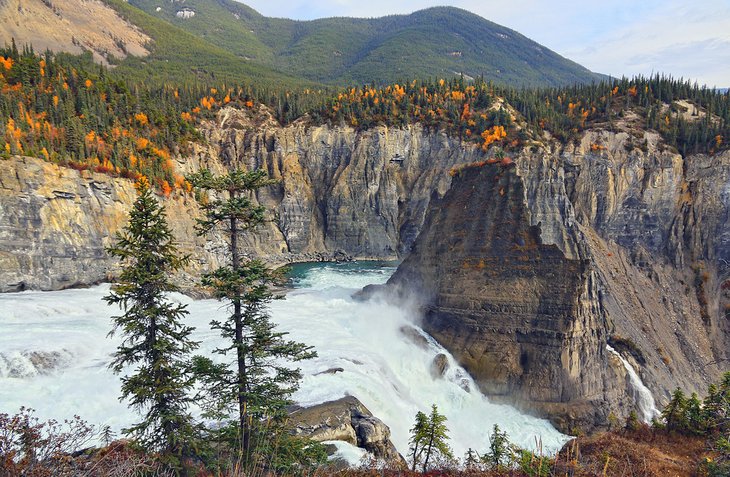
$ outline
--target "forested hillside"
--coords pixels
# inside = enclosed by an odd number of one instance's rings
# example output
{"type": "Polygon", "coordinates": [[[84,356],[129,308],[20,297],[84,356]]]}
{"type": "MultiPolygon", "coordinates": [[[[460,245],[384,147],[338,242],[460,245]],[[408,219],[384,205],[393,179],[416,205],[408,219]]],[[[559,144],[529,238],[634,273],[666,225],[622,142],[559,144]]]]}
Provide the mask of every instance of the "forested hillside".
{"type": "Polygon", "coordinates": [[[516,32],[461,9],[446,7],[431,8],[410,14],[367,19],[347,18],[329,18],[306,22],[264,17],[250,7],[232,0],[189,0],[184,3],[153,0],[131,0],[131,4],[147,11],[150,15],[161,18],[253,63],[261,63],[291,75],[319,82],[334,84],[389,83],[408,77],[453,77],[462,74],[471,77],[481,76],[497,83],[524,86],[553,86],[594,81],[601,77],[516,32]]]}
{"type": "MultiPolygon", "coordinates": [[[[307,115],[313,123],[347,124],[361,129],[380,124],[399,125],[418,122],[429,128],[442,129],[466,141],[480,145],[486,150],[492,143],[508,151],[541,139],[546,132],[566,143],[577,139],[581,131],[591,127],[638,132],[646,128],[660,132],[667,145],[684,154],[698,152],[713,153],[725,148],[730,140],[730,96],[665,77],[627,79],[585,86],[523,90],[501,87],[482,80],[414,80],[379,88],[370,87],[345,89],[337,93],[300,87],[289,89],[219,81],[182,81],[178,84],[149,85],[121,69],[111,70],[92,64],[90,57],[46,54],[39,56],[30,49],[20,50],[14,46],[0,50],[0,83],[3,94],[0,100],[0,119],[4,126],[3,154],[33,155],[81,169],[91,169],[129,177],[148,176],[163,190],[185,187],[183,178],[175,175],[171,159],[187,142],[200,140],[195,124],[226,104],[249,109],[262,102],[270,107],[283,125],[307,115]]],[[[636,147],[644,146],[637,134],[636,147]]]]}

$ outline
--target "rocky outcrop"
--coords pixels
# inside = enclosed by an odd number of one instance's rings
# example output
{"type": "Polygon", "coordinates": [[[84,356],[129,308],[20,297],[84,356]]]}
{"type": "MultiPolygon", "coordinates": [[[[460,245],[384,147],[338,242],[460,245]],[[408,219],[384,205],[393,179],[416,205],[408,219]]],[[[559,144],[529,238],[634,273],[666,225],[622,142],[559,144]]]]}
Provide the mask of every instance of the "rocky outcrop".
{"type": "Polygon", "coordinates": [[[425,307],[424,327],[436,340],[445,345],[490,396],[499,397],[549,416],[564,430],[592,427],[594,421],[605,420],[611,410],[607,403],[623,403],[623,390],[615,384],[622,372],[607,359],[605,348],[597,345],[607,340],[603,317],[598,306],[598,292],[590,262],[567,258],[556,245],[542,244],[539,226],[531,226],[522,179],[517,174],[515,164],[495,164],[463,169],[443,200],[435,199],[412,252],[399,268],[390,282],[424,294],[420,297],[425,307]]]}
{"type": "Polygon", "coordinates": [[[23,378],[31,376],[48,374],[55,370],[66,367],[73,362],[73,354],[65,349],[58,351],[44,351],[0,352],[0,378],[23,378]]]}
{"type": "Polygon", "coordinates": [[[395,461],[399,462],[403,460],[390,440],[390,429],[381,420],[376,417],[358,400],[350,395],[338,400],[327,402],[306,408],[297,408],[290,413],[290,422],[293,428],[292,432],[296,435],[307,437],[319,442],[337,440],[344,441],[364,449],[377,458],[387,461],[395,461]]]}
{"type": "MultiPolygon", "coordinates": [[[[263,167],[280,183],[259,193],[258,199],[272,211],[271,221],[243,240],[244,252],[266,259],[272,266],[292,262],[363,258],[395,258],[410,247],[420,228],[433,190],[444,193],[450,184],[449,169],[455,164],[473,161],[481,154],[474,147],[440,133],[430,132],[416,125],[403,128],[380,127],[361,132],[348,127],[310,126],[303,120],[283,129],[263,106],[256,110],[223,108],[215,120],[202,124],[206,145],[192,145],[192,153],[177,158],[177,168],[184,173],[206,167],[219,174],[231,167],[263,167]]],[[[86,171],[80,172],[29,158],[13,158],[4,162],[0,175],[0,275],[0,291],[10,291],[28,288],[47,290],[86,285],[108,279],[110,263],[103,250],[126,220],[128,210],[135,197],[132,182],[86,171]]],[[[183,251],[195,253],[186,283],[192,283],[191,277],[216,265],[226,253],[223,237],[213,237],[212,243],[196,236],[193,227],[199,211],[193,198],[176,192],[165,204],[177,239],[183,242],[183,251]]]]}
{"type": "Polygon", "coordinates": [[[455,165],[476,160],[482,154],[473,145],[448,136],[444,132],[427,131],[418,124],[400,128],[378,127],[360,132],[350,127],[312,126],[304,119],[282,129],[264,108],[249,111],[224,107],[215,121],[204,124],[202,130],[211,148],[201,148],[181,166],[193,169],[204,167],[215,169],[232,166],[261,167],[268,171],[270,176],[281,180],[278,185],[260,195],[259,199],[276,211],[279,227],[271,232],[271,237],[280,237],[283,242],[279,249],[263,245],[257,251],[273,257],[279,254],[282,261],[304,254],[342,252],[358,258],[394,258],[409,249],[420,229],[432,192],[445,193],[450,184],[449,169],[455,165]]]}
{"type": "MultiPolygon", "coordinates": [[[[87,171],[77,171],[37,159],[17,157],[0,162],[0,271],[0,292],[19,291],[26,289],[55,290],[93,284],[108,279],[113,272],[115,264],[105,252],[105,247],[111,245],[115,232],[126,224],[130,207],[137,196],[132,182],[87,171]]],[[[197,271],[217,265],[217,254],[200,251],[215,249],[215,242],[209,244],[194,233],[195,218],[198,214],[197,205],[192,198],[181,196],[165,202],[171,225],[183,252],[196,254],[183,283],[192,284],[197,271]]]]}

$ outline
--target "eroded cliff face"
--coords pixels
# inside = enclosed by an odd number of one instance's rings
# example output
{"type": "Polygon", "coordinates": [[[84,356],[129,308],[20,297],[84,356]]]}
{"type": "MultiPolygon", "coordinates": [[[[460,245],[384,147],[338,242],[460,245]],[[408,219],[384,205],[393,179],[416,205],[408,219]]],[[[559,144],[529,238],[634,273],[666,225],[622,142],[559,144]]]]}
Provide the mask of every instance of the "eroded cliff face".
{"type": "MultiPolygon", "coordinates": [[[[55,290],[93,284],[109,279],[114,272],[115,263],[106,255],[105,248],[112,244],[114,234],[127,223],[129,209],[137,196],[132,181],[111,178],[107,175],[65,168],[34,158],[16,157],[8,160],[0,160],[0,292],[19,291],[27,289],[55,290]]],[[[165,202],[169,221],[184,253],[196,254],[187,274],[178,278],[183,283],[192,285],[196,272],[217,265],[217,254],[202,252],[211,247],[194,234],[194,218],[199,215],[197,205],[191,197],[179,196],[165,202]]]]}
{"type": "Polygon", "coordinates": [[[595,422],[604,421],[615,407],[627,413],[631,405],[625,386],[616,386],[625,378],[623,369],[609,358],[605,345],[608,337],[599,303],[596,279],[590,260],[568,257],[554,244],[542,244],[540,225],[531,225],[524,185],[513,164],[502,165],[496,162],[480,167],[467,168],[460,172],[445,197],[433,201],[425,223],[412,251],[388,284],[403,287],[406,294],[417,294],[424,306],[424,328],[451,351],[487,394],[550,417],[563,430],[593,428],[595,422]]]}
{"type": "Polygon", "coordinates": [[[610,412],[621,418],[635,405],[631,386],[620,364],[605,353],[607,343],[620,350],[661,402],[675,386],[700,391],[723,370],[730,348],[727,312],[727,268],[730,155],[683,157],[661,149],[656,135],[646,134],[646,149],[633,148],[630,134],[590,131],[577,146],[568,148],[549,143],[514,156],[516,167],[492,165],[464,170],[443,200],[434,202],[412,253],[389,282],[392,289],[419,299],[425,310],[425,325],[475,376],[485,392],[549,417],[566,432],[575,426],[587,430],[604,425],[610,412]]]}
{"type": "MultiPolygon", "coordinates": [[[[219,174],[231,167],[262,167],[280,183],[260,192],[257,199],[272,211],[269,222],[243,240],[244,254],[260,256],[274,266],[294,261],[321,260],[347,257],[392,259],[411,246],[420,228],[433,190],[443,195],[451,182],[448,171],[453,165],[475,161],[481,153],[474,147],[440,133],[425,131],[419,126],[397,129],[382,127],[360,132],[348,127],[309,126],[304,120],[283,129],[264,107],[254,110],[221,109],[215,120],[204,123],[201,129],[207,143],[193,146],[191,151],[177,157],[177,168],[185,174],[206,167],[219,174]]],[[[135,197],[132,182],[86,171],[82,173],[29,158],[15,158],[3,162],[0,178],[0,248],[3,266],[0,275],[0,290],[9,291],[32,288],[49,290],[91,284],[107,279],[111,263],[103,251],[117,230],[126,223],[127,213],[135,197]]],[[[196,275],[217,266],[226,253],[224,236],[214,236],[210,242],[196,236],[193,227],[200,212],[193,197],[176,192],[165,203],[173,229],[185,252],[192,253],[194,260],[183,281],[192,284],[196,275]]]]}
{"type": "Polygon", "coordinates": [[[417,125],[400,128],[378,127],[359,132],[349,127],[310,126],[305,119],[285,128],[280,127],[264,107],[254,110],[223,109],[215,121],[204,124],[202,129],[210,147],[198,149],[192,158],[187,158],[183,167],[216,169],[231,166],[262,167],[273,177],[280,180],[279,185],[261,194],[259,199],[277,212],[278,226],[271,228],[270,238],[278,237],[281,241],[272,247],[270,239],[264,239],[256,251],[284,261],[332,255],[338,252],[361,258],[395,258],[408,249],[418,234],[433,190],[442,196],[451,184],[448,172],[454,165],[476,161],[482,153],[474,146],[440,132],[428,131],[417,125]]]}

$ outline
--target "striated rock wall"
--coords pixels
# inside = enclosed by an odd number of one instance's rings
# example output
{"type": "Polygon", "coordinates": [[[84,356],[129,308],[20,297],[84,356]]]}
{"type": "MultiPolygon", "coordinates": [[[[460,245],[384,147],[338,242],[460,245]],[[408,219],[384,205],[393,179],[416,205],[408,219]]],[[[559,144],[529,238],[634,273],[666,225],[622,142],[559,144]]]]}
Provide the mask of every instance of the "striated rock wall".
{"type": "Polygon", "coordinates": [[[425,310],[425,328],[461,360],[488,393],[550,417],[563,429],[570,432],[572,425],[588,429],[604,425],[610,412],[620,417],[631,409],[633,392],[626,377],[605,352],[608,342],[623,354],[662,403],[675,386],[701,392],[727,365],[730,342],[727,311],[730,238],[728,234],[730,155],[682,157],[660,148],[656,135],[645,134],[647,150],[634,148],[629,134],[592,131],[575,147],[546,144],[515,156],[516,168],[497,172],[496,165],[465,169],[443,201],[434,201],[413,252],[390,281],[391,288],[419,296],[425,310]],[[545,366],[538,371],[530,367],[533,361],[545,366]],[[604,147],[595,153],[592,144],[604,147]]]}
{"type": "MultiPolygon", "coordinates": [[[[455,164],[474,161],[481,153],[473,147],[439,133],[433,133],[416,126],[400,129],[381,127],[362,132],[347,127],[309,126],[303,121],[282,129],[264,107],[256,110],[224,108],[215,119],[201,126],[207,145],[192,145],[192,152],[177,157],[177,168],[185,174],[206,166],[218,174],[231,167],[262,167],[281,182],[259,193],[258,200],[272,210],[271,221],[243,240],[244,253],[259,255],[274,265],[297,261],[313,261],[344,257],[393,259],[409,248],[419,231],[433,190],[443,195],[451,182],[447,172],[455,164]]],[[[27,288],[54,289],[85,285],[107,279],[111,263],[103,252],[114,233],[125,224],[128,209],[135,197],[132,182],[86,171],[82,173],[29,158],[14,158],[4,162],[0,177],[0,274],[0,292],[27,288]]],[[[174,229],[186,252],[194,253],[194,263],[188,271],[187,283],[199,272],[215,266],[225,254],[225,240],[219,236],[210,243],[195,236],[193,227],[199,211],[193,198],[178,193],[165,202],[174,229]]]]}
{"type": "Polygon", "coordinates": [[[563,430],[592,428],[595,422],[605,421],[615,407],[627,414],[630,407],[626,388],[615,384],[625,379],[623,370],[608,358],[605,345],[608,337],[599,303],[596,278],[589,260],[568,257],[555,245],[542,244],[540,226],[530,225],[530,214],[525,201],[525,189],[514,164],[504,165],[499,163],[462,170],[443,200],[435,199],[413,250],[389,282],[405,288],[407,293],[425,293],[420,298],[425,305],[424,328],[451,351],[487,394],[549,416],[563,430]]]}
{"type": "MultiPolygon", "coordinates": [[[[132,181],[111,178],[106,175],[85,171],[81,172],[32,158],[17,157],[9,160],[0,160],[0,292],[19,291],[26,289],[55,290],[98,283],[109,278],[113,272],[114,263],[105,252],[105,247],[112,244],[114,233],[127,223],[129,209],[137,196],[132,181]]],[[[194,217],[198,214],[196,202],[187,196],[165,201],[169,221],[184,253],[195,253],[195,258],[182,282],[192,283],[191,273],[217,265],[216,253],[199,253],[208,245],[194,234],[194,217]]]]}
{"type": "Polygon", "coordinates": [[[222,109],[215,121],[203,125],[203,132],[211,147],[199,150],[183,167],[227,167],[231,165],[265,168],[272,177],[281,179],[279,185],[261,195],[260,199],[276,211],[279,222],[277,231],[284,242],[280,248],[259,251],[273,256],[285,249],[282,259],[303,254],[344,252],[355,257],[394,258],[409,248],[420,229],[432,192],[445,193],[450,184],[449,169],[456,164],[471,162],[481,157],[481,152],[470,143],[464,143],[443,133],[424,130],[419,124],[400,128],[378,127],[359,132],[350,127],[310,126],[305,119],[285,128],[280,127],[263,106],[257,110],[222,109]]]}

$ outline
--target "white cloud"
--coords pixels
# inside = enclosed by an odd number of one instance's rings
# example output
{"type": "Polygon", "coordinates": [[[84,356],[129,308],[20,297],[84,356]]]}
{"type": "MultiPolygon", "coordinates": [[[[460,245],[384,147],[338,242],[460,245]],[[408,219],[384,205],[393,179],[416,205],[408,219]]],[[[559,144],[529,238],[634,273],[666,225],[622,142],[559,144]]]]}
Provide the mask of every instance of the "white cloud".
{"type": "Polygon", "coordinates": [[[248,4],[268,16],[288,17],[307,19],[335,16],[375,17],[399,13],[408,13],[431,6],[448,4],[469,10],[495,22],[511,28],[592,70],[617,76],[660,72],[692,79],[709,85],[730,86],[730,2],[726,0],[614,0],[609,2],[584,0],[556,0],[549,2],[542,0],[404,0],[397,2],[390,0],[308,0],[243,0],[248,4]]]}

